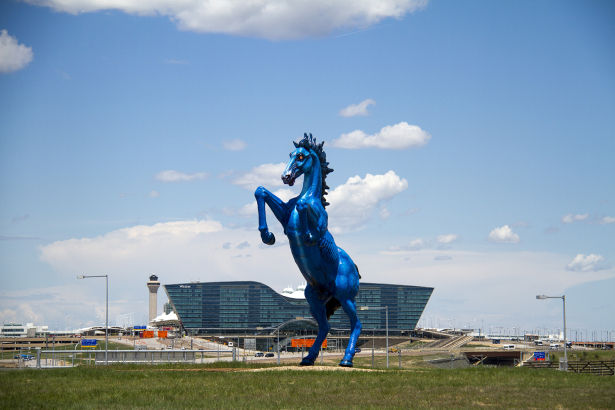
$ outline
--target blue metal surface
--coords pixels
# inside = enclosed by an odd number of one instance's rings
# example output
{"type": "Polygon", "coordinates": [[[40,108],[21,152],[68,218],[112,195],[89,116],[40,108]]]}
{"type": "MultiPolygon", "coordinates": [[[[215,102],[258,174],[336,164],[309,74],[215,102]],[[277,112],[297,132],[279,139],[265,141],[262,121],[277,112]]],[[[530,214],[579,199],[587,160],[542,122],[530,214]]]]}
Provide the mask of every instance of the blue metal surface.
{"type": "Polygon", "coordinates": [[[307,356],[303,358],[301,365],[313,365],[319,353],[320,348],[330,329],[328,320],[333,313],[341,307],[349,318],[352,332],[340,366],[352,367],[356,343],[361,331],[362,326],[356,311],[355,297],[358,293],[360,276],[357,267],[345,251],[336,245],[333,237],[328,230],[328,215],[325,209],[328,204],[325,199],[327,186],[325,181],[327,174],[333,171],[326,160],[326,155],[322,148],[325,142],[317,144],[315,139],[304,133],[304,138],[298,143],[293,142],[296,149],[291,153],[289,162],[282,176],[283,182],[291,187],[299,176],[305,175],[301,193],[286,203],[263,187],[258,187],[255,194],[258,207],[259,229],[262,241],[269,245],[275,244],[275,236],[268,229],[265,210],[265,203],[269,206],[275,216],[281,224],[288,239],[293,257],[307,283],[305,296],[310,308],[310,312],[318,324],[319,330],[316,339],[307,356]]]}
{"type": "Polygon", "coordinates": [[[81,345],[84,346],[96,346],[97,344],[97,339],[82,339],[81,341],[81,345]]]}

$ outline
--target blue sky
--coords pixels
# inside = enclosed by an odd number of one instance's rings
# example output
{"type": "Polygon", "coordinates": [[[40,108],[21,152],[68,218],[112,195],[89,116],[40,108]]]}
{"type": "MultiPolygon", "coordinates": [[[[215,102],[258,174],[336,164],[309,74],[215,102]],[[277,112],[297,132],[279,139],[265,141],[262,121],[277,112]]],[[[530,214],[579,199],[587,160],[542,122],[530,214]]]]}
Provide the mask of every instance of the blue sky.
{"type": "MultiPolygon", "coordinates": [[[[615,8],[611,2],[528,2],[376,1],[303,4],[277,1],[278,8],[217,10],[204,1],[162,2],[158,10],[127,0],[121,10],[112,1],[46,0],[37,2],[2,2],[0,11],[0,79],[0,313],[3,321],[35,319],[39,323],[92,323],[105,307],[97,285],[75,280],[78,274],[110,274],[110,317],[134,311],[137,318],[147,313],[145,279],[155,272],[164,284],[191,280],[257,280],[279,290],[302,281],[286,245],[267,249],[260,245],[252,191],[260,184],[275,191],[283,189],[278,176],[294,141],[309,131],[324,144],[331,166],[330,225],[338,244],[351,254],[366,281],[432,286],[436,289],[424,315],[450,321],[525,329],[561,326],[561,308],[556,301],[535,301],[535,294],[567,294],[570,329],[614,330],[615,252],[615,163],[615,8]],[[340,115],[342,109],[362,103],[351,117],[340,115]]],[[[280,227],[270,220],[271,229],[282,239],[280,227]]]]}

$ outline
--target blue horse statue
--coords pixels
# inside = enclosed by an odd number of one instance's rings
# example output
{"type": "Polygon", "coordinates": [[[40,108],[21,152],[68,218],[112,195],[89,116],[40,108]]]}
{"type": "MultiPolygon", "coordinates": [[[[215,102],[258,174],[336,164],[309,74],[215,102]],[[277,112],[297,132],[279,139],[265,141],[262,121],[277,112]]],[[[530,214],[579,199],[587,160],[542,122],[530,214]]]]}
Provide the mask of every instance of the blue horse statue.
{"type": "Polygon", "coordinates": [[[275,244],[275,235],[268,230],[265,205],[269,206],[275,216],[282,225],[289,241],[291,251],[295,261],[307,283],[305,294],[312,315],[318,324],[318,335],[307,356],[302,359],[301,366],[312,366],[317,358],[322,344],[326,338],[330,329],[328,321],[332,314],[341,307],[350,320],[351,335],[340,366],[352,367],[356,343],[362,328],[356,309],[355,298],[358,292],[360,275],[357,267],[345,251],[337,246],[332,235],[328,230],[328,215],[325,208],[329,204],[325,199],[327,186],[325,181],[327,174],[333,171],[326,160],[326,154],[322,149],[324,142],[317,144],[312,135],[304,134],[304,138],[299,143],[293,142],[296,148],[290,155],[290,159],[282,177],[283,183],[292,186],[300,175],[304,175],[303,187],[300,194],[286,203],[263,187],[256,188],[255,195],[258,207],[259,229],[262,240],[265,244],[271,245],[275,244]]]}

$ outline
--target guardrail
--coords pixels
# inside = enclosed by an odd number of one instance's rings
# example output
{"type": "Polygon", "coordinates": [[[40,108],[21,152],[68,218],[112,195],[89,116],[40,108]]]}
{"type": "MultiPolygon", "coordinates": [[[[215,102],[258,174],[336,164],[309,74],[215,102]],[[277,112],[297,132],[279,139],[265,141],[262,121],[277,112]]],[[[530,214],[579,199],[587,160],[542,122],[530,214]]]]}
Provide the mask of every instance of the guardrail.
{"type": "MultiPolygon", "coordinates": [[[[117,363],[135,363],[150,364],[173,363],[196,363],[199,358],[202,364],[205,354],[216,354],[218,360],[221,354],[231,354],[234,362],[237,357],[237,352],[234,347],[232,350],[119,350],[71,351],[47,350],[37,350],[36,359],[36,368],[43,369],[71,367],[79,365],[101,365],[117,363]]],[[[34,367],[34,365],[30,365],[25,367],[34,367]]]]}
{"type": "MultiPolygon", "coordinates": [[[[568,371],[578,373],[583,373],[597,375],[615,375],[615,360],[603,361],[595,360],[597,361],[568,361],[568,371]]],[[[527,361],[523,366],[535,369],[558,369],[560,363],[548,361],[527,361]]]]}

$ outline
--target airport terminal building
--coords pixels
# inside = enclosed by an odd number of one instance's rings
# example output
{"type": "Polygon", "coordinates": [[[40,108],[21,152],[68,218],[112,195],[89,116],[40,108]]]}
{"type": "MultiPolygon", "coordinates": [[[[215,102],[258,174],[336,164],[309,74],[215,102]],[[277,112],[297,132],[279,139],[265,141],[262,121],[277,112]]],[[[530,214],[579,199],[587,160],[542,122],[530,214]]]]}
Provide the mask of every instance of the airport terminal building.
{"type": "MultiPolygon", "coordinates": [[[[251,281],[239,281],[235,282],[199,282],[163,285],[171,306],[176,313],[183,327],[189,334],[198,335],[217,334],[269,333],[283,327],[287,330],[303,328],[308,331],[316,328],[316,324],[311,316],[307,302],[302,296],[303,292],[289,290],[279,293],[263,283],[251,281]]],[[[434,288],[413,286],[370,283],[361,283],[359,292],[355,300],[358,314],[363,326],[363,332],[384,332],[386,328],[386,313],[384,306],[388,307],[388,330],[394,334],[402,334],[414,331],[434,288]],[[369,307],[362,311],[360,307],[369,307]]],[[[339,309],[330,319],[332,331],[342,333],[350,329],[349,321],[343,310],[339,309]]]]}

